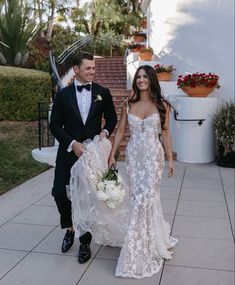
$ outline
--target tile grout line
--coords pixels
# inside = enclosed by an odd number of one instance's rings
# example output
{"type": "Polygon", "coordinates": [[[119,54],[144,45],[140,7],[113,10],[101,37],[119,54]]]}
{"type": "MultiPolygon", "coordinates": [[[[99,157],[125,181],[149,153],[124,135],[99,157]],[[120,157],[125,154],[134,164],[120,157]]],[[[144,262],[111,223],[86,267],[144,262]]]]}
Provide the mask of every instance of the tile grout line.
{"type": "Polygon", "coordinates": [[[170,264],[166,264],[166,266],[173,267],[185,268],[198,269],[204,270],[215,271],[230,272],[232,272],[233,274],[234,270],[228,270],[216,268],[210,268],[198,267],[178,265],[170,264]]]}
{"type": "Polygon", "coordinates": [[[50,192],[48,192],[48,193],[43,196],[43,197],[36,201],[31,204],[22,210],[6,221],[2,224],[1,223],[0,228],[11,221],[11,220],[15,218],[19,215],[23,213],[25,211],[29,209],[39,201],[47,196],[50,192]]]}
{"type": "MultiPolygon", "coordinates": [[[[175,210],[173,219],[172,224],[171,230],[170,232],[170,236],[173,230],[173,228],[175,221],[176,215],[178,207],[181,194],[183,186],[183,184],[185,176],[187,166],[185,166],[184,171],[182,178],[180,189],[178,196],[178,197],[175,210]]],[[[165,266],[166,261],[165,258],[163,264],[160,277],[159,282],[159,284],[157,285],[161,285],[161,283],[162,279],[165,266]]]]}
{"type": "Polygon", "coordinates": [[[228,206],[227,199],[224,187],[224,185],[222,177],[221,169],[219,166],[219,170],[222,186],[222,188],[224,196],[226,207],[229,221],[232,234],[233,240],[235,243],[234,231],[233,233],[232,223],[229,210],[228,206]]]}
{"type": "Polygon", "coordinates": [[[91,261],[87,267],[81,275],[76,284],[77,285],[79,285],[79,283],[87,271],[89,267],[90,267],[92,263],[95,259],[97,255],[103,247],[102,245],[100,248],[94,256],[91,261]]]}
{"type": "Polygon", "coordinates": [[[24,259],[31,253],[33,253],[33,250],[44,240],[57,228],[57,226],[53,228],[45,237],[34,246],[31,250],[27,251],[28,253],[21,258],[16,264],[3,275],[0,279],[1,280],[12,270],[24,259]]]}

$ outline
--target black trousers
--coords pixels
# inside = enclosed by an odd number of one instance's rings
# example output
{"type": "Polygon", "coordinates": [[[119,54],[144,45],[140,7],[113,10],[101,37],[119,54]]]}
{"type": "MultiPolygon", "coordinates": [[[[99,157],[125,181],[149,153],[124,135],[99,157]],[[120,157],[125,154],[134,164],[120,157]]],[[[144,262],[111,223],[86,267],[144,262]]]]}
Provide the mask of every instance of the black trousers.
{"type": "MultiPolygon", "coordinates": [[[[61,227],[62,229],[72,227],[73,225],[72,221],[71,202],[67,197],[60,197],[58,198],[54,197],[58,210],[60,214],[60,221],[61,227]]],[[[92,237],[92,236],[90,232],[86,232],[85,234],[79,237],[79,239],[80,243],[89,244],[90,244],[92,237]]]]}

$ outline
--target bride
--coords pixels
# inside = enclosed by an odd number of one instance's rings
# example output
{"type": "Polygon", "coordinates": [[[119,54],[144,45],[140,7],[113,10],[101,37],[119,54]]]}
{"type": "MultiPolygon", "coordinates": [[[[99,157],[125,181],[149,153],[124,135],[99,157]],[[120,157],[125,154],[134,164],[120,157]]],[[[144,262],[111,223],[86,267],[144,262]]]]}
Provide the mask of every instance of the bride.
{"type": "Polygon", "coordinates": [[[87,144],[85,152],[75,164],[71,171],[70,191],[75,231],[80,235],[84,232],[91,231],[96,242],[102,244],[122,247],[115,272],[115,276],[138,278],[149,277],[158,272],[163,264],[163,260],[172,258],[172,249],[178,241],[170,236],[170,225],[164,220],[160,200],[160,185],[164,164],[164,147],[168,161],[168,176],[172,176],[174,172],[174,167],[172,159],[172,150],[169,126],[169,120],[170,104],[162,97],[160,86],[154,69],[150,65],[139,66],[134,77],[133,84],[133,95],[123,105],[119,126],[114,141],[112,149],[110,143],[106,138],[101,141],[97,138],[87,144]],[[108,208],[103,201],[98,200],[96,196],[96,186],[108,168],[116,164],[115,155],[124,135],[128,125],[130,130],[130,137],[126,151],[126,159],[127,181],[124,180],[124,186],[127,193],[123,203],[115,209],[108,208]],[[162,137],[162,144],[159,138],[159,133],[162,137]]]}

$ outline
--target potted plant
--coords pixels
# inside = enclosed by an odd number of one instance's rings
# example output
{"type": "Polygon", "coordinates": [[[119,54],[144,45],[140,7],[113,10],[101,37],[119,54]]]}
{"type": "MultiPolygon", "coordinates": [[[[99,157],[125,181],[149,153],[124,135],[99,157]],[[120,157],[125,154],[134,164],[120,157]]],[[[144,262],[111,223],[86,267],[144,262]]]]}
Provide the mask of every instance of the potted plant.
{"type": "Polygon", "coordinates": [[[216,142],[216,158],[218,165],[226,167],[231,167],[235,168],[235,102],[225,102],[217,109],[214,115],[214,127],[216,142]]]}
{"type": "Polygon", "coordinates": [[[142,61],[151,61],[153,53],[153,49],[150,47],[143,46],[143,47],[139,49],[139,60],[142,61]]]}
{"type": "Polygon", "coordinates": [[[179,75],[178,77],[177,84],[178,88],[181,88],[183,92],[184,92],[190,96],[197,97],[204,97],[208,96],[211,92],[213,92],[215,88],[219,88],[220,87],[218,83],[219,77],[218,75],[211,73],[205,74],[207,73],[192,73],[194,74],[179,75]]]}
{"type": "Polygon", "coordinates": [[[128,45],[128,49],[129,49],[133,52],[139,52],[139,51],[142,46],[143,45],[141,45],[137,43],[132,43],[128,45]]]}
{"type": "Polygon", "coordinates": [[[154,67],[154,68],[156,71],[157,76],[159,81],[170,81],[171,79],[172,74],[173,70],[174,70],[176,69],[172,66],[174,65],[164,65],[156,64],[154,67]]]}
{"type": "Polygon", "coordinates": [[[134,42],[145,42],[146,38],[147,38],[146,33],[139,31],[137,31],[133,33],[133,36],[134,42]]]}

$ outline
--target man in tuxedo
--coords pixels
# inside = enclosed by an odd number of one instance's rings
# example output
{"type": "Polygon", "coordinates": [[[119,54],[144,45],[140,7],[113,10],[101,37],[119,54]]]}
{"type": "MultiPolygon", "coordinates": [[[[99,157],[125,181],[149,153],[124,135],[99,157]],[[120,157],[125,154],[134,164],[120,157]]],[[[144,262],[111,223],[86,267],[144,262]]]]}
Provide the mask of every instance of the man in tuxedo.
{"type": "MultiPolygon", "coordinates": [[[[92,54],[82,53],[77,56],[73,63],[73,68],[76,76],[74,83],[64,88],[57,93],[52,109],[50,125],[51,132],[55,138],[59,141],[59,145],[56,162],[54,181],[52,192],[60,215],[61,228],[66,230],[62,245],[62,252],[66,252],[73,244],[74,240],[74,232],[71,214],[71,203],[66,194],[66,186],[69,185],[70,175],[70,169],[84,151],[84,147],[83,142],[87,139],[93,139],[95,135],[99,135],[100,139],[110,136],[117,122],[117,117],[111,95],[109,89],[105,88],[98,84],[92,82],[95,72],[95,62],[92,54]],[[105,124],[102,128],[102,116],[105,120],[105,124]]],[[[90,232],[87,232],[79,238],[80,242],[78,257],[79,263],[83,263],[89,260],[91,256],[90,247],[92,236],[90,232]]]]}

